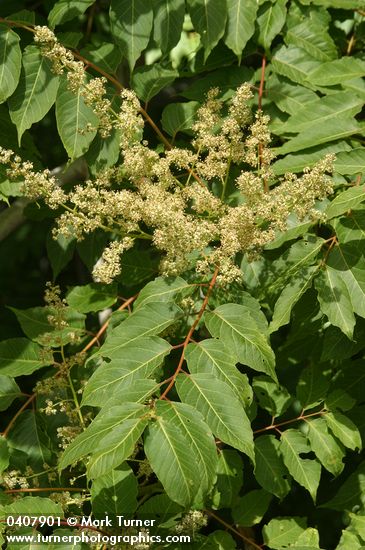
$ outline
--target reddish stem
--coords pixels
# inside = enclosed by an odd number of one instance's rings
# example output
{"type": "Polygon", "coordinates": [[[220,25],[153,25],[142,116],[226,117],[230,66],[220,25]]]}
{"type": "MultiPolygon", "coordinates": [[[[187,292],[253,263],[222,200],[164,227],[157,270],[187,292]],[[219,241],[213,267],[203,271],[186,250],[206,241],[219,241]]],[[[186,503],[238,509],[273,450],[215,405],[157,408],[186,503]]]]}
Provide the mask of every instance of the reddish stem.
{"type": "Polygon", "coordinates": [[[195,320],[186,337],[183,343],[183,348],[179,362],[177,367],[175,371],[167,388],[160,397],[160,399],[165,399],[167,395],[174,385],[177,376],[181,370],[185,357],[185,353],[186,349],[197,326],[208,304],[209,298],[214,287],[216,283],[217,275],[218,277],[219,268],[217,267],[210,282],[208,290],[196,319],[195,320]]]}
{"type": "Polygon", "coordinates": [[[5,439],[7,437],[9,432],[12,428],[17,419],[28,406],[30,404],[35,400],[36,396],[34,392],[27,400],[17,412],[8,424],[2,435],[5,439]]]}
{"type": "Polygon", "coordinates": [[[275,430],[279,431],[277,427],[282,426],[298,421],[304,421],[308,418],[325,414],[327,412],[323,409],[320,411],[315,412],[307,415],[302,415],[302,414],[296,418],[281,422],[276,424],[272,424],[263,428],[254,431],[253,433],[256,434],[271,430],[275,430]]]}
{"type": "MultiPolygon", "coordinates": [[[[98,342],[100,337],[107,329],[110,322],[109,318],[102,326],[99,330],[98,332],[92,339],[83,349],[80,353],[84,353],[90,349],[94,344],[98,342]]],[[[117,311],[121,311],[127,308],[129,309],[130,304],[136,299],[137,295],[137,294],[130,298],[125,301],[117,310],[117,311]]]]}
{"type": "Polygon", "coordinates": [[[258,96],[258,109],[261,110],[262,108],[262,100],[264,92],[265,75],[266,63],[266,57],[264,54],[262,60],[261,76],[259,89],[258,96]]]}

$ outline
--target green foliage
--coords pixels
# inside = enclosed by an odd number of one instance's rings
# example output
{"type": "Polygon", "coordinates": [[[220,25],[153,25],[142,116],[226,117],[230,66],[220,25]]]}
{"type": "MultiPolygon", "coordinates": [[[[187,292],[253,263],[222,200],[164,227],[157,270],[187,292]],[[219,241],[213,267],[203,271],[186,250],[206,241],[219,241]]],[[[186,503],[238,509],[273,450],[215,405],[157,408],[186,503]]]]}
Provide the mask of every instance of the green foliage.
{"type": "MultiPolygon", "coordinates": [[[[364,370],[365,336],[364,81],[364,2],[358,0],[42,0],[31,5],[25,0],[6,3],[0,19],[0,226],[2,306],[0,352],[0,542],[6,549],[38,547],[34,542],[14,544],[7,535],[76,534],[59,522],[53,526],[5,525],[5,517],[19,515],[93,518],[91,533],[137,535],[140,528],[118,526],[118,517],[155,520],[148,533],[162,537],[188,535],[191,541],[148,542],[148,548],[231,550],[243,548],[354,550],[365,548],[365,463],[361,454],[365,435],[364,370]],[[334,153],[332,177],[325,176],[331,163],[327,156],[334,153]],[[107,516],[113,525],[97,524],[107,516]]],[[[93,549],[95,544],[74,542],[60,548],[93,549]]],[[[130,541],[122,540],[117,548],[131,548],[130,541]]],[[[51,541],[41,547],[56,548],[51,541]]]]}
{"type": "Polygon", "coordinates": [[[59,83],[59,78],[53,74],[48,61],[41,56],[37,47],[33,46],[28,46],[24,52],[22,61],[23,63],[23,69],[21,73],[18,86],[15,92],[9,99],[9,109],[11,120],[16,126],[18,134],[18,141],[20,146],[24,132],[31,127],[33,123],[41,121],[55,102],[59,83]]]}

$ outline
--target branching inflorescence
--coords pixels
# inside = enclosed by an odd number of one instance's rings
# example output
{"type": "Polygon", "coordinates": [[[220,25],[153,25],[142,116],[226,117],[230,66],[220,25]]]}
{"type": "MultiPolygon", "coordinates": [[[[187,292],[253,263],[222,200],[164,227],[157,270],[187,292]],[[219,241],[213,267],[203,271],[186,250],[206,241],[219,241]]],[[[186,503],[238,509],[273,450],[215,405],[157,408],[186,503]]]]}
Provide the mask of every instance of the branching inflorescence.
{"type": "Polygon", "coordinates": [[[24,162],[11,151],[0,148],[0,163],[8,165],[7,174],[11,180],[24,180],[24,194],[31,199],[43,199],[52,210],[63,206],[64,212],[58,217],[54,235],[62,234],[79,240],[99,228],[110,233],[110,242],[94,269],[94,279],[108,284],[121,272],[120,255],[133,246],[136,239],[149,239],[162,254],[161,273],[174,276],[194,264],[197,271],[206,275],[219,265],[218,281],[228,283],[241,278],[241,271],[235,264],[236,254],[245,253],[253,256],[275,237],[276,231],[285,229],[288,215],[294,211],[300,220],[306,217],[318,218],[321,214],[314,208],[316,199],[322,199],[332,192],[331,180],[327,174],[332,170],[333,156],[327,155],[312,170],[306,169],[301,177],[289,173],[277,180],[271,167],[273,154],[270,148],[269,118],[259,110],[254,117],[249,105],[252,95],[250,84],[240,86],[231,100],[227,114],[223,115],[224,103],[218,99],[219,89],[211,89],[205,103],[198,111],[193,129],[195,136],[189,148],[174,147],[161,154],[150,148],[143,138],[143,123],[138,99],[132,91],[122,90],[120,112],[115,112],[106,96],[106,81],[102,77],[86,81],[83,63],[75,60],[72,53],[59,44],[54,34],[45,27],[35,27],[35,40],[44,55],[52,62],[53,70],[58,74],[66,71],[70,90],[81,94],[98,118],[100,136],[106,138],[115,127],[120,133],[120,164],[77,186],[66,194],[49,171],[34,172],[32,162],[24,162]],[[227,184],[235,186],[234,202],[226,198],[227,184]],[[237,178],[232,176],[232,167],[235,163],[241,170],[237,178]]]}

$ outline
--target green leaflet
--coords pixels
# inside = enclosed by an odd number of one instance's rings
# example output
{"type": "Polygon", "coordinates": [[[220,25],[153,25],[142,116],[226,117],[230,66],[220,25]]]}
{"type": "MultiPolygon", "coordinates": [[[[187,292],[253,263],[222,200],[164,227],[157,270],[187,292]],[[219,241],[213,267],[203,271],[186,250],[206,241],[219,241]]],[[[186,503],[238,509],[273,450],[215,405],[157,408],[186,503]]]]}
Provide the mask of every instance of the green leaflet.
{"type": "Polygon", "coordinates": [[[141,307],[141,306],[150,302],[173,302],[176,296],[181,292],[184,297],[187,292],[194,290],[194,285],[190,284],[180,277],[170,278],[162,277],[158,277],[145,285],[142,289],[134,303],[134,309],[136,310],[141,307]]]}
{"type": "Polygon", "coordinates": [[[355,531],[356,533],[360,535],[361,539],[364,540],[365,536],[365,518],[364,513],[365,512],[361,511],[357,513],[350,513],[349,516],[351,519],[351,526],[355,531]]]}
{"type": "MultiPolygon", "coordinates": [[[[105,169],[114,166],[118,160],[120,152],[120,132],[114,128],[108,138],[102,138],[98,132],[97,134],[84,155],[89,167],[91,174],[95,175],[105,169]]],[[[123,273],[123,281],[125,278],[125,273],[123,273]]],[[[122,264],[125,258],[123,254],[122,264]]],[[[129,251],[133,253],[133,250],[129,251]]]]}
{"type": "Polygon", "coordinates": [[[152,376],[162,363],[164,358],[171,351],[171,346],[167,341],[155,336],[151,336],[137,339],[133,342],[125,344],[113,358],[112,362],[106,363],[102,363],[89,379],[85,388],[82,401],[83,405],[102,406],[108,398],[116,396],[126,390],[128,391],[130,385],[134,383],[139,379],[144,379],[152,376]]]}
{"type": "Polygon", "coordinates": [[[92,479],[96,479],[112,470],[121,464],[131,455],[139,438],[148,424],[147,415],[144,417],[130,418],[123,421],[120,425],[116,426],[106,435],[100,441],[100,450],[93,452],[87,466],[88,477],[92,479]]]}
{"type": "Polygon", "coordinates": [[[227,0],[227,24],[224,39],[225,44],[241,59],[243,49],[244,49],[248,41],[254,33],[256,16],[258,7],[258,3],[254,0],[227,0]]]}
{"type": "Polygon", "coordinates": [[[308,421],[308,432],[307,436],[309,440],[311,448],[314,452],[321,463],[327,470],[335,476],[339,475],[342,471],[344,467],[342,460],[345,455],[344,449],[331,434],[327,431],[327,424],[325,418],[316,418],[308,421]]]}
{"type": "Polygon", "coordinates": [[[359,173],[363,173],[365,170],[365,150],[362,148],[356,148],[348,152],[341,152],[336,155],[335,165],[335,169],[338,173],[347,175],[351,175],[359,173]]]}
{"type": "Polygon", "coordinates": [[[21,69],[21,56],[22,56],[19,44],[19,36],[9,27],[1,24],[0,29],[0,103],[3,103],[8,97],[12,95],[18,85],[21,69]]]}
{"type": "Polygon", "coordinates": [[[84,432],[77,436],[67,448],[60,459],[59,468],[61,470],[90,454],[98,448],[102,439],[123,423],[131,419],[141,418],[149,410],[144,405],[133,403],[125,403],[121,405],[112,407],[105,411],[101,411],[90,424],[84,432]]]}
{"type": "Polygon", "coordinates": [[[231,94],[233,89],[239,86],[243,82],[252,80],[253,74],[252,69],[242,66],[239,67],[223,67],[216,71],[214,71],[194,82],[185,90],[181,94],[182,96],[191,100],[195,100],[203,102],[208,91],[213,87],[218,86],[222,94],[231,94]]]}
{"type": "Polygon", "coordinates": [[[191,458],[191,451],[189,447],[189,440],[186,435],[176,423],[170,421],[171,413],[167,403],[158,402],[156,409],[157,415],[154,421],[150,423],[146,432],[144,440],[144,450],[152,468],[163,485],[166,492],[170,499],[185,507],[190,506],[194,501],[196,496],[197,488],[201,487],[201,477],[202,467],[205,471],[206,466],[199,461],[196,465],[191,458]]]}
{"type": "Polygon", "coordinates": [[[290,280],[288,284],[284,289],[276,302],[272,320],[269,327],[270,333],[274,332],[284,325],[289,323],[292,309],[299,300],[312,284],[312,280],[318,269],[317,267],[311,266],[313,267],[302,268],[298,273],[296,277],[290,280]]]}
{"type": "Polygon", "coordinates": [[[55,348],[73,341],[75,333],[81,336],[85,330],[84,328],[85,316],[69,307],[65,307],[62,313],[63,319],[68,324],[63,328],[56,328],[50,321],[49,316],[57,317],[58,311],[53,307],[37,307],[24,310],[13,308],[8,308],[15,314],[22,329],[28,338],[42,345],[53,347],[55,348]]]}
{"type": "Polygon", "coordinates": [[[73,19],[84,13],[88,7],[92,5],[96,0],[72,0],[72,2],[69,0],[58,0],[53,7],[49,13],[48,18],[49,26],[53,29],[57,25],[73,19]]]}
{"type": "Polygon", "coordinates": [[[327,219],[330,219],[344,213],[351,209],[355,208],[362,203],[365,199],[365,186],[355,186],[343,191],[331,202],[326,210],[327,219]]]}
{"type": "Polygon", "coordinates": [[[269,412],[272,417],[277,417],[282,415],[291,403],[292,399],[285,387],[279,385],[270,378],[266,376],[255,376],[252,383],[252,386],[257,399],[261,407],[269,412]]]}
{"type": "Polygon", "coordinates": [[[133,71],[136,62],[143,50],[147,47],[152,29],[153,23],[153,13],[151,0],[112,0],[110,8],[110,21],[113,38],[120,48],[123,54],[127,59],[131,71],[133,71]]]}
{"type": "MultiPolygon", "coordinates": [[[[341,9],[355,9],[363,7],[363,0],[313,0],[313,4],[327,7],[341,9]]],[[[302,3],[306,3],[307,0],[304,2],[302,3]]]]}
{"type": "Polygon", "coordinates": [[[281,499],[286,496],[290,489],[290,484],[288,478],[288,473],[279,450],[280,444],[278,440],[272,435],[263,435],[255,439],[255,477],[259,484],[270,493],[274,494],[281,499]]]}
{"type": "Polygon", "coordinates": [[[273,261],[271,265],[267,291],[269,295],[277,295],[287,285],[289,281],[297,278],[304,268],[307,269],[310,265],[314,263],[325,241],[317,237],[309,236],[296,242],[285,251],[277,260],[273,261]]]}
{"type": "Polygon", "coordinates": [[[204,53],[204,60],[206,60],[212,50],[217,44],[220,39],[224,34],[227,17],[227,7],[226,0],[188,0],[188,10],[195,30],[200,34],[201,40],[205,50],[204,53]]]}
{"type": "Polygon", "coordinates": [[[217,379],[212,379],[211,375],[203,374],[195,374],[190,376],[182,375],[178,376],[176,384],[178,393],[183,402],[185,402],[197,408],[202,414],[206,422],[214,434],[222,441],[240,450],[249,456],[252,460],[254,459],[253,448],[253,436],[249,420],[242,405],[229,386],[224,382],[217,379]]]}
{"type": "Polygon", "coordinates": [[[10,455],[7,441],[4,437],[0,436],[0,474],[5,470],[6,470],[9,464],[10,455]]]}
{"type": "Polygon", "coordinates": [[[318,300],[320,304],[321,310],[328,318],[331,324],[338,327],[350,339],[352,339],[354,327],[356,322],[352,306],[351,298],[345,282],[342,277],[340,272],[327,265],[322,268],[315,280],[315,287],[318,293],[318,300]]]}
{"type": "Polygon", "coordinates": [[[147,103],[165,87],[173,83],[178,76],[178,71],[170,68],[165,68],[161,65],[156,63],[151,66],[137,68],[133,73],[132,82],[132,86],[138,97],[140,99],[147,103]]]}
{"type": "Polygon", "coordinates": [[[270,548],[280,550],[283,548],[290,546],[296,546],[296,543],[299,537],[305,530],[306,526],[306,522],[305,518],[297,517],[280,517],[271,520],[263,529],[264,541],[270,548]]]}
{"type": "Polygon", "coordinates": [[[363,256],[359,254],[359,250],[354,246],[350,244],[339,245],[331,250],[328,260],[328,265],[335,270],[338,275],[344,282],[349,294],[353,311],[365,319],[365,260],[363,256]]]}
{"type": "Polygon", "coordinates": [[[210,339],[206,339],[198,343],[192,343],[187,347],[185,355],[189,370],[193,374],[206,373],[225,382],[229,385],[243,405],[247,408],[251,405],[253,396],[251,387],[245,374],[240,373],[236,366],[236,359],[232,356],[222,340],[210,339]]]}
{"type": "Polygon", "coordinates": [[[181,513],[183,509],[180,505],[170,499],[167,495],[163,493],[151,497],[139,507],[139,514],[146,514],[146,518],[147,517],[159,516],[161,522],[168,520],[181,513]]]}
{"type": "Polygon", "coordinates": [[[336,235],[340,245],[344,244],[349,245],[349,250],[358,248],[361,252],[363,248],[362,243],[365,236],[365,210],[354,210],[347,215],[338,219],[333,220],[331,223],[335,229],[336,235]]]}
{"type": "Polygon", "coordinates": [[[30,509],[36,516],[46,515],[63,518],[64,514],[61,505],[47,498],[27,496],[2,507],[1,514],[17,516],[22,515],[27,515],[30,509]]]}
{"type": "Polygon", "coordinates": [[[162,114],[161,122],[164,130],[174,138],[178,132],[185,130],[190,129],[194,122],[195,116],[200,103],[192,101],[191,102],[181,103],[172,103],[166,106],[162,114]]]}
{"type": "Polygon", "coordinates": [[[237,546],[236,547],[236,542],[230,534],[226,531],[221,530],[217,530],[207,536],[204,541],[198,542],[201,549],[208,548],[212,548],[221,550],[225,549],[226,550],[236,550],[237,546]]]}
{"type": "Polygon", "coordinates": [[[319,534],[317,529],[309,527],[298,536],[297,542],[294,546],[300,550],[319,550],[319,534]]]}
{"type": "Polygon", "coordinates": [[[347,417],[338,411],[334,411],[326,414],[325,419],[329,428],[333,433],[341,442],[344,446],[353,450],[361,450],[362,444],[360,434],[358,429],[356,425],[347,417]]]}
{"type": "Polygon", "coordinates": [[[303,409],[304,410],[309,409],[324,401],[325,397],[326,397],[330,382],[328,378],[323,373],[321,366],[316,364],[312,364],[302,370],[296,389],[296,395],[303,409]]]}
{"type": "Polygon", "coordinates": [[[308,52],[308,54],[318,61],[324,62],[332,60],[337,57],[337,51],[336,46],[330,35],[326,31],[322,24],[316,21],[305,21],[295,26],[291,27],[287,32],[285,36],[285,40],[287,44],[291,44],[300,48],[308,52]]]}
{"type": "Polygon", "coordinates": [[[107,515],[116,521],[116,516],[120,515],[121,510],[127,515],[134,513],[138,505],[137,501],[138,485],[137,479],[132,470],[128,465],[124,464],[104,475],[93,480],[91,488],[91,497],[93,512],[96,518],[103,519],[107,515]]]}
{"type": "Polygon", "coordinates": [[[177,44],[180,39],[184,20],[185,10],[185,0],[158,0],[153,2],[154,15],[153,32],[154,39],[163,53],[167,53],[177,44]]]}
{"type": "Polygon", "coordinates": [[[342,512],[345,511],[351,511],[353,507],[361,505],[363,501],[363,495],[365,491],[365,462],[362,462],[352,474],[347,478],[333,498],[319,507],[324,508],[328,508],[342,512]]]}
{"type": "Polygon", "coordinates": [[[287,219],[287,229],[284,231],[277,231],[276,234],[275,239],[269,243],[265,246],[265,250],[273,250],[281,247],[285,243],[303,236],[308,230],[311,226],[313,222],[305,220],[300,221],[295,213],[292,212],[287,219]]]}
{"type": "Polygon", "coordinates": [[[259,28],[258,42],[265,50],[269,50],[271,44],[276,35],[279,33],[284,26],[287,12],[286,8],[287,0],[278,0],[275,2],[265,2],[260,9],[257,17],[257,21],[259,28]]]}
{"type": "Polygon", "coordinates": [[[6,410],[16,398],[22,394],[21,390],[17,384],[14,379],[9,376],[4,375],[0,374],[0,411],[6,410]]]}
{"type": "MultiPolygon", "coordinates": [[[[102,402],[96,395],[94,400],[100,404],[94,406],[100,406],[104,411],[113,406],[128,402],[135,403],[143,403],[147,401],[152,394],[160,394],[160,385],[155,380],[151,379],[138,378],[127,383],[116,383],[113,388],[115,390],[102,402]]],[[[92,399],[90,396],[90,402],[92,399]]]]}
{"type": "Polygon", "coordinates": [[[344,391],[342,392],[338,389],[331,392],[327,397],[325,401],[325,408],[332,411],[338,409],[343,411],[347,411],[353,408],[357,401],[344,391]]]}
{"type": "Polygon", "coordinates": [[[331,142],[327,145],[318,145],[314,147],[310,147],[302,151],[286,155],[284,158],[280,159],[273,164],[273,170],[276,175],[281,175],[287,172],[302,172],[305,167],[312,167],[327,154],[330,153],[346,152],[351,150],[351,146],[344,139],[343,140],[331,142]]]}
{"type": "Polygon", "coordinates": [[[293,478],[309,492],[315,503],[316,495],[320,479],[321,471],[321,466],[316,459],[306,459],[301,457],[302,453],[309,453],[311,449],[304,435],[296,429],[289,429],[281,434],[281,439],[280,450],[285,464],[293,478]]]}
{"type": "Polygon", "coordinates": [[[310,85],[307,80],[308,72],[312,71],[320,65],[322,64],[308,55],[308,53],[301,49],[290,45],[289,47],[282,46],[276,51],[272,61],[272,66],[276,74],[278,74],[288,78],[294,82],[298,83],[313,89],[315,87],[310,85]]]}
{"type": "Polygon", "coordinates": [[[362,132],[362,127],[355,119],[347,118],[331,118],[322,125],[313,124],[297,136],[292,138],[280,147],[275,149],[276,153],[282,155],[326,143],[342,139],[350,136],[362,132]]]}
{"type": "Polygon", "coordinates": [[[214,438],[208,426],[205,422],[203,417],[195,407],[184,403],[175,402],[157,403],[157,414],[161,414],[166,421],[170,422],[180,430],[184,437],[191,454],[191,461],[194,466],[199,472],[200,483],[195,488],[196,492],[195,501],[204,504],[204,499],[211,489],[215,481],[217,476],[216,472],[218,464],[218,458],[214,438]]]}
{"type": "Polygon", "coordinates": [[[99,283],[91,283],[86,285],[73,287],[67,294],[66,300],[70,307],[82,313],[87,313],[91,311],[95,312],[111,306],[117,301],[117,288],[116,284],[106,285],[99,283]]]}
{"type": "Polygon", "coordinates": [[[338,92],[315,100],[303,106],[285,122],[274,126],[273,130],[276,134],[295,133],[301,133],[311,128],[315,125],[319,126],[326,123],[333,118],[339,119],[354,116],[361,110],[363,103],[361,99],[355,96],[349,97],[349,94],[345,92],[338,92]]]}
{"type": "Polygon", "coordinates": [[[267,87],[269,96],[278,108],[282,111],[291,115],[294,115],[308,104],[318,99],[318,97],[314,92],[303,86],[301,86],[292,82],[285,77],[274,74],[268,78],[267,87]]]}
{"type": "Polygon", "coordinates": [[[55,102],[59,83],[59,77],[54,74],[51,69],[50,61],[41,55],[36,46],[27,46],[24,52],[22,62],[23,66],[18,86],[15,92],[9,99],[9,111],[12,122],[16,125],[18,134],[18,142],[20,147],[23,133],[31,127],[33,123],[37,122],[45,116],[55,102]]]}
{"type": "Polygon", "coordinates": [[[73,256],[75,249],[75,240],[72,238],[66,238],[61,234],[57,236],[57,239],[54,239],[52,233],[48,233],[46,244],[48,257],[50,261],[52,268],[53,276],[55,280],[59,274],[62,270],[71,260],[73,256]]]}
{"type": "Polygon", "coordinates": [[[341,370],[332,385],[332,389],[339,390],[348,394],[359,402],[363,401],[363,386],[365,378],[365,373],[363,367],[363,360],[360,359],[343,365],[341,370]]]}
{"type": "Polygon", "coordinates": [[[213,337],[222,339],[230,348],[239,361],[255,370],[267,373],[271,377],[276,381],[276,376],[274,368],[275,364],[275,358],[271,348],[268,343],[266,338],[262,333],[262,327],[259,328],[255,321],[256,319],[251,315],[251,311],[247,308],[238,304],[226,304],[217,308],[212,312],[205,316],[206,326],[213,337]]]}
{"type": "Polygon", "coordinates": [[[44,353],[39,345],[25,338],[13,338],[11,339],[0,341],[0,371],[1,375],[6,375],[14,377],[28,375],[41,368],[49,365],[53,363],[53,358],[51,353],[44,353]]]}
{"type": "Polygon", "coordinates": [[[348,56],[322,63],[320,67],[316,68],[309,72],[307,79],[311,84],[326,86],[331,86],[342,83],[343,81],[353,79],[359,77],[363,77],[365,74],[365,62],[353,57],[348,56]]]}
{"type": "Polygon", "coordinates": [[[27,460],[30,466],[36,471],[41,471],[44,464],[49,464],[52,460],[52,446],[50,438],[46,430],[46,423],[43,416],[39,413],[27,409],[20,417],[14,427],[9,433],[8,438],[8,443],[13,453],[18,452],[22,452],[27,456],[27,460]]]}
{"type": "Polygon", "coordinates": [[[233,510],[233,517],[236,524],[246,527],[254,525],[260,522],[265,514],[269,506],[272,499],[272,495],[262,489],[258,489],[250,492],[236,500],[233,510]]]}
{"type": "Polygon", "coordinates": [[[361,550],[365,549],[359,537],[354,533],[346,529],[342,531],[342,535],[339,543],[337,547],[336,546],[336,550],[361,550]]]}
{"type": "Polygon", "coordinates": [[[58,92],[56,102],[56,118],[58,131],[66,151],[71,161],[75,160],[87,151],[96,134],[96,129],[99,122],[91,107],[86,105],[81,93],[81,88],[75,93],[68,90],[67,78],[62,78],[58,92]],[[88,125],[91,125],[91,130],[88,125]]]}
{"type": "Polygon", "coordinates": [[[212,497],[214,505],[217,509],[226,508],[230,507],[235,500],[242,487],[243,479],[243,464],[241,456],[237,451],[230,449],[223,449],[218,452],[217,476],[217,480],[212,497]]]}
{"type": "Polygon", "coordinates": [[[122,323],[115,328],[108,336],[104,344],[97,353],[103,356],[111,359],[118,358],[122,348],[127,345],[131,345],[136,340],[142,337],[155,335],[160,333],[174,322],[175,318],[181,311],[174,303],[148,303],[136,310],[122,323]]]}
{"type": "Polygon", "coordinates": [[[95,64],[100,68],[111,74],[115,73],[122,60],[122,54],[120,50],[116,44],[104,42],[100,47],[89,46],[84,49],[82,49],[80,53],[88,60],[92,61],[95,64]]]}

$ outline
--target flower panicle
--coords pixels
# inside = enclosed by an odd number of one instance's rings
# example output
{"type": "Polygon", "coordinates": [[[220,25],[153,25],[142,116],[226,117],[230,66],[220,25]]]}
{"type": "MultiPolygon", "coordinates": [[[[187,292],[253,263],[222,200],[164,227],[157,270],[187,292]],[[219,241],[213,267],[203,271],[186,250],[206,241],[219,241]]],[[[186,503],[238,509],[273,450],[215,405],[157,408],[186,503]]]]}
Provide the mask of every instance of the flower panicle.
{"type": "MultiPolygon", "coordinates": [[[[253,117],[250,103],[252,96],[250,85],[244,83],[234,94],[224,116],[218,88],[211,90],[204,105],[197,111],[197,119],[192,128],[195,133],[191,148],[175,147],[163,153],[152,150],[143,138],[143,121],[141,117],[139,101],[132,90],[122,91],[120,111],[114,119],[105,118],[110,106],[105,99],[96,106],[96,97],[104,97],[106,91],[104,79],[92,79],[85,87],[85,96],[98,115],[100,125],[106,134],[115,129],[120,134],[121,164],[101,173],[94,179],[77,185],[67,193],[59,186],[55,177],[47,170],[36,172],[30,162],[24,162],[12,151],[0,148],[0,164],[6,165],[9,179],[23,179],[23,193],[33,200],[42,198],[50,208],[64,207],[64,212],[58,217],[54,235],[61,234],[81,240],[86,235],[98,229],[106,231],[111,239],[93,270],[95,281],[109,283],[121,273],[121,254],[134,246],[136,239],[149,239],[162,254],[160,268],[163,275],[176,275],[191,267],[193,262],[198,273],[209,274],[214,266],[219,265],[219,283],[230,283],[241,278],[242,274],[234,261],[239,253],[254,257],[275,237],[276,232],[285,230],[289,214],[295,212],[299,219],[309,218],[318,219],[322,216],[315,208],[316,200],[321,200],[333,192],[331,173],[335,157],[328,155],[310,169],[305,169],[302,175],[288,174],[277,180],[271,166],[274,156],[270,148],[269,117],[260,111],[253,117]],[[226,184],[236,188],[236,204],[225,200],[226,184]],[[232,163],[240,168],[234,177],[231,173],[232,163]],[[222,193],[217,197],[217,184],[221,185],[222,193]],[[194,171],[199,179],[199,184],[190,174],[194,171]]],[[[56,43],[49,32],[38,30],[38,41],[50,52],[56,43]]]]}

